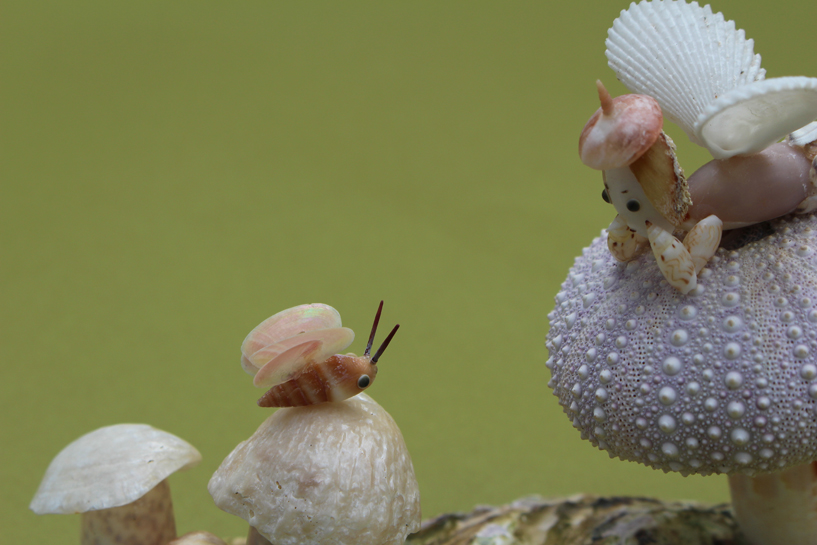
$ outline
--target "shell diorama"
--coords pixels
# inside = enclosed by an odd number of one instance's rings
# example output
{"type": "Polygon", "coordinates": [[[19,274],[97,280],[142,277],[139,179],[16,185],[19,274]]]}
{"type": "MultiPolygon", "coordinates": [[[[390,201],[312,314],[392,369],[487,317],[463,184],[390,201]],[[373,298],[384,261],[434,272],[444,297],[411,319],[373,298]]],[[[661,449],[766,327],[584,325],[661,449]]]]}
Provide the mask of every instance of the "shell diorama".
{"type": "Polygon", "coordinates": [[[634,3],[615,20],[606,40],[608,64],[633,94],[612,98],[600,82],[596,82],[601,105],[582,131],[579,147],[582,162],[603,172],[604,188],[602,198],[614,206],[618,214],[607,230],[608,249],[619,262],[630,262],[649,246],[667,283],[686,295],[694,290],[701,272],[718,247],[724,232],[795,213],[808,213],[817,208],[817,78],[783,77],[766,79],[753,43],[735,24],[709,8],[676,0],[634,3]],[[708,149],[714,158],[687,178],[676,157],[674,143],[663,131],[663,116],[680,126],[693,142],[708,149]]]}
{"type": "Polygon", "coordinates": [[[377,374],[377,363],[399,327],[399,323],[393,328],[374,355],[370,354],[383,306],[382,300],[376,314],[366,349],[362,356],[338,353],[348,347],[354,340],[354,331],[342,326],[340,314],[330,306],[318,303],[297,306],[280,312],[265,320],[250,332],[241,346],[241,366],[247,373],[254,376],[254,386],[270,388],[258,401],[260,407],[290,407],[342,401],[360,393],[372,384],[377,374]]]}

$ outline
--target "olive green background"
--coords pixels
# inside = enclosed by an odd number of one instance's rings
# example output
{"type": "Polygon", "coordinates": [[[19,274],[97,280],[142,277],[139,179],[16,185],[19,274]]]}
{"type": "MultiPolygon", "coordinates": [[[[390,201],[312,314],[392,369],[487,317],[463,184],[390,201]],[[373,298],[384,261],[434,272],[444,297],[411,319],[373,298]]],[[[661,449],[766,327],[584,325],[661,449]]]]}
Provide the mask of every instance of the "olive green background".
{"type": "MultiPolygon", "coordinates": [[[[51,458],[73,439],[100,426],[140,421],[177,434],[197,447],[205,458],[200,466],[171,478],[180,533],[203,528],[225,537],[246,533],[246,524],[214,507],[205,484],[222,459],[270,413],[254,404],[260,393],[239,366],[239,343],[256,324],[279,310],[311,301],[332,304],[359,336],[351,348],[360,354],[378,301],[385,298],[383,323],[403,326],[381,362],[379,378],[369,391],[397,420],[414,459],[425,517],[536,493],[551,496],[581,492],[727,501],[726,479],[671,476],[613,459],[579,438],[546,386],[546,314],[574,256],[614,218],[602,200],[600,174],[582,166],[576,154],[578,133],[597,106],[593,81],[601,77],[616,95],[625,91],[606,66],[603,38],[625,2],[16,2],[4,2],[0,14],[0,218],[2,293],[0,358],[0,531],[3,543],[76,543],[78,516],[35,516],[26,508],[51,458]]],[[[715,4],[754,38],[769,75],[817,75],[813,0],[778,2],[731,0],[715,4]]],[[[688,172],[708,158],[676,129],[670,128],[688,172]]]]}

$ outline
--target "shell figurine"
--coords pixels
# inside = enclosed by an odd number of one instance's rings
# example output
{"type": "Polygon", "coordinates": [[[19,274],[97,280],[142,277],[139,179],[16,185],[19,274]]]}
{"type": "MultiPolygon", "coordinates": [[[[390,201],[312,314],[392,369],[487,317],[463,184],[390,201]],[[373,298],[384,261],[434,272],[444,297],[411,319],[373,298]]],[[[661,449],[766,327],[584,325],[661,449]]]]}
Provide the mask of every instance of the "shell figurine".
{"type": "Polygon", "coordinates": [[[787,77],[766,79],[753,45],[733,23],[697,4],[674,0],[634,3],[622,13],[608,32],[606,56],[617,76],[634,94],[612,98],[600,82],[596,82],[601,106],[582,130],[578,149],[583,163],[604,173],[603,199],[614,206],[618,214],[608,229],[608,248],[618,261],[627,262],[650,246],[665,280],[685,295],[697,287],[697,276],[720,245],[723,231],[768,221],[791,213],[808,213],[817,209],[817,83],[817,78],[787,77]],[[676,157],[674,143],[663,131],[663,116],[679,125],[696,144],[706,147],[715,158],[687,178],[676,157]]]}
{"type": "Polygon", "coordinates": [[[258,401],[260,407],[290,407],[342,401],[361,393],[373,383],[377,373],[377,363],[399,327],[395,325],[374,355],[370,354],[383,306],[382,300],[376,314],[366,349],[362,356],[337,353],[348,347],[355,338],[352,329],[342,327],[340,313],[330,306],[318,303],[297,306],[280,312],[265,320],[250,332],[242,344],[242,368],[253,377],[254,386],[270,388],[258,401]]]}

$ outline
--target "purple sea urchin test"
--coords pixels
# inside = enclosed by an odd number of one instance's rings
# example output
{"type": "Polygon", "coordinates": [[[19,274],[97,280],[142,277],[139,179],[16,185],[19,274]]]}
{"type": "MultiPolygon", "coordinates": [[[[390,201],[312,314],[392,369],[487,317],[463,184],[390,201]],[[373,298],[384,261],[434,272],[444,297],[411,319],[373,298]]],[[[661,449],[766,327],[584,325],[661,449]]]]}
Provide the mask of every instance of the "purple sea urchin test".
{"type": "Polygon", "coordinates": [[[785,218],[734,232],[739,246],[732,250],[720,248],[701,273],[699,286],[686,296],[670,288],[649,255],[643,254],[627,264],[616,261],[608,250],[603,236],[596,239],[575,262],[557,297],[548,335],[550,383],[567,416],[586,438],[612,456],[686,474],[773,471],[817,459],[817,266],[817,254],[810,250],[817,246],[817,219],[813,216],[785,218]]]}

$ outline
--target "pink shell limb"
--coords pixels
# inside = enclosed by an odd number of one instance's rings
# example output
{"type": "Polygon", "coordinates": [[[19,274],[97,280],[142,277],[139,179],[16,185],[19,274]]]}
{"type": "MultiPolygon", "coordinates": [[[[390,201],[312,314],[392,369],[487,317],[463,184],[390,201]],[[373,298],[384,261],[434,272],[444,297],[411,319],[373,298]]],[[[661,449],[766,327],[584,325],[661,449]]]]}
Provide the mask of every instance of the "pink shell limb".
{"type": "Polygon", "coordinates": [[[250,374],[255,374],[258,367],[252,365],[250,356],[266,346],[276,344],[288,338],[310,331],[334,328],[338,328],[342,326],[340,314],[332,307],[324,304],[317,303],[297,306],[282,311],[266,319],[249,333],[241,345],[242,359],[242,368],[250,374]]]}
{"type": "Polygon", "coordinates": [[[285,381],[300,370],[307,364],[313,362],[321,362],[325,360],[348,347],[354,339],[354,332],[348,328],[335,328],[309,332],[285,340],[275,345],[263,348],[249,358],[253,364],[260,367],[253,380],[254,385],[258,387],[271,387],[285,381]]]}

